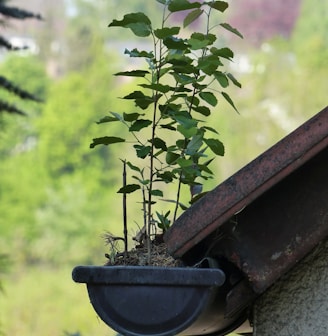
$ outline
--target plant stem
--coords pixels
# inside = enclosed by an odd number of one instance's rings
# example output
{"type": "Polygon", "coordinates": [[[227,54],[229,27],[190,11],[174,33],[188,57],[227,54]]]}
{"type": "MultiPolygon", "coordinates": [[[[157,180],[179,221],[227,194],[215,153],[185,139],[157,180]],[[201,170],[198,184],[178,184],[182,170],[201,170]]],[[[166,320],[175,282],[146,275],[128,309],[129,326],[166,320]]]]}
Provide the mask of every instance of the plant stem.
{"type": "MultiPolygon", "coordinates": [[[[127,212],[126,197],[126,193],[123,193],[123,219],[124,237],[124,262],[126,262],[128,251],[128,238],[127,219],[127,212]]],[[[126,160],[123,160],[123,187],[125,187],[127,183],[126,180],[126,160]]]]}

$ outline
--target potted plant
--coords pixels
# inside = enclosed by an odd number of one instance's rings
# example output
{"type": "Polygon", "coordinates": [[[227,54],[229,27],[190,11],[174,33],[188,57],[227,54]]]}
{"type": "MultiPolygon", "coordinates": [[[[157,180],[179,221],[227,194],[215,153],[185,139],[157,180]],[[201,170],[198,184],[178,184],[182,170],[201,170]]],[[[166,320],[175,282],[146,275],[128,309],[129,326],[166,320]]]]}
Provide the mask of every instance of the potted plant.
{"type": "Polygon", "coordinates": [[[211,178],[213,174],[209,167],[214,157],[224,155],[224,146],[218,138],[218,131],[204,122],[218,102],[217,96],[221,95],[236,111],[234,103],[224,89],[231,83],[239,87],[239,83],[231,73],[224,71],[224,63],[232,61],[233,53],[229,48],[216,46],[218,29],[222,28],[241,37],[238,31],[226,23],[214,23],[213,16],[226,10],[229,6],[225,1],[156,0],[162,7],[160,26],[156,28],[145,13],[129,13],[121,20],[113,20],[108,27],[129,28],[137,37],[147,39],[152,45],[152,50],[126,49],[124,53],[133,58],[146,60],[147,68],[118,72],[114,76],[127,76],[138,80],[137,89],[122,98],[133,101],[137,112],[129,113],[113,112],[101,119],[99,123],[121,122],[130,137],[105,136],[93,139],[90,147],[130,142],[136,155],[134,161],[123,158],[123,186],[117,191],[123,195],[123,225],[124,237],[119,238],[108,235],[107,240],[112,242],[118,239],[124,240],[124,251],[118,255],[124,265],[98,266],[78,266],[73,271],[73,280],[87,284],[89,295],[94,308],[105,323],[124,335],[174,335],[183,331],[189,335],[213,334],[224,335],[245,319],[243,312],[227,317],[224,312],[224,302],[230,286],[226,278],[230,275],[213,259],[196,260],[194,267],[155,267],[152,263],[152,251],[161,239],[158,229],[164,233],[176,219],[180,209],[187,208],[181,201],[182,188],[190,189],[191,202],[202,196],[202,181],[211,178]],[[147,250],[143,268],[126,265],[129,261],[127,207],[126,198],[131,192],[141,192],[143,226],[135,238],[139,245],[145,246],[147,250]],[[201,18],[205,31],[190,33],[187,28],[201,18]],[[176,187],[176,197],[172,200],[165,196],[164,188],[166,184],[176,187]],[[159,212],[156,207],[160,201],[173,203],[172,211],[159,212]],[[182,27],[175,24],[177,14],[183,14],[182,27]],[[133,183],[127,183],[127,169],[133,172],[133,183]]]}

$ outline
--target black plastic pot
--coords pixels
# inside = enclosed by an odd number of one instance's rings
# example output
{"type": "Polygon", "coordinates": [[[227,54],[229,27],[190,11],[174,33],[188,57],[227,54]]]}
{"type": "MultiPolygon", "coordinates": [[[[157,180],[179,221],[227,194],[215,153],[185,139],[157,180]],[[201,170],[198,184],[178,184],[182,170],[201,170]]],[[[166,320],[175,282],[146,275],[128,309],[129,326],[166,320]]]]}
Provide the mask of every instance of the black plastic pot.
{"type": "Polygon", "coordinates": [[[73,280],[80,283],[86,283],[91,302],[95,310],[103,321],[109,326],[121,334],[128,336],[147,335],[176,335],[182,332],[186,335],[224,335],[235,328],[244,321],[244,317],[238,320],[225,317],[225,304],[226,290],[223,289],[225,281],[225,274],[221,269],[187,268],[138,267],[130,266],[78,266],[73,271],[73,280]]]}

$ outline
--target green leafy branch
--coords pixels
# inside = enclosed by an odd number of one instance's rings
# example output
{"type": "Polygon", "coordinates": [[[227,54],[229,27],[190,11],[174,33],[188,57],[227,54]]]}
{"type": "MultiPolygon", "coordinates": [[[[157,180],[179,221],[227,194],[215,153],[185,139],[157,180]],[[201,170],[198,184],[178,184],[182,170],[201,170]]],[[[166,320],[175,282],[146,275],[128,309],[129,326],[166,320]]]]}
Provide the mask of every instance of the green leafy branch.
{"type": "MultiPolygon", "coordinates": [[[[118,192],[125,195],[141,189],[142,193],[146,233],[149,240],[154,215],[153,206],[159,198],[164,200],[164,192],[156,185],[178,183],[172,222],[176,219],[179,207],[186,209],[180,202],[182,185],[190,187],[192,197],[200,191],[201,181],[211,178],[213,174],[209,167],[214,158],[208,158],[208,152],[215,156],[224,156],[224,146],[218,137],[218,132],[204,122],[210,116],[212,108],[218,105],[217,92],[238,112],[231,98],[224,89],[231,84],[242,87],[231,73],[222,70],[225,61],[231,61],[234,55],[230,47],[219,48],[215,46],[218,34],[215,30],[221,27],[241,37],[240,33],[226,22],[211,27],[210,21],[214,11],[223,13],[228,7],[228,3],[220,1],[190,2],[186,0],[156,0],[164,7],[160,28],[155,28],[146,14],[140,12],[127,14],[120,20],[113,20],[108,27],[129,28],[137,37],[151,39],[152,51],[133,49],[124,52],[132,58],[143,58],[149,68],[118,72],[114,76],[126,76],[142,80],[136,85],[140,87],[122,98],[133,101],[138,111],[131,113],[122,113],[112,112],[97,123],[121,122],[132,136],[132,142],[137,158],[147,160],[148,164],[139,166],[127,160],[126,165],[134,172],[133,178],[136,183],[124,185],[118,192]],[[189,38],[184,37],[188,26],[200,18],[205,19],[205,32],[192,32],[189,38]],[[182,11],[188,11],[182,23],[182,27],[169,25],[171,14],[182,11]],[[213,86],[219,86],[221,90],[217,90],[213,86]]],[[[100,144],[107,145],[128,141],[124,137],[105,136],[94,139],[90,147],[94,147],[100,144]]],[[[164,214],[157,212],[157,225],[165,231],[170,225],[170,210],[164,214]]]]}

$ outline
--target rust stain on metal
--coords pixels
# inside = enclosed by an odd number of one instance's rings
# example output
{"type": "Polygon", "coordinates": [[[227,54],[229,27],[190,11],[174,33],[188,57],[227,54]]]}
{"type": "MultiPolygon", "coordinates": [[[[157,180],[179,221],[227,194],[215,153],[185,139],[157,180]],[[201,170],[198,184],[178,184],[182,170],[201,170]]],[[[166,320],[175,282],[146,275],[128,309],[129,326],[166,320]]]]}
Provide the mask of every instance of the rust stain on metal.
{"type": "Polygon", "coordinates": [[[165,237],[169,252],[175,257],[183,257],[218,230],[224,230],[227,238],[219,241],[213,253],[226,257],[242,271],[252,284],[255,291],[261,292],[275,280],[278,275],[286,271],[328,234],[328,106],[319,113],[206,195],[185,212],[174,224],[165,237]]]}

